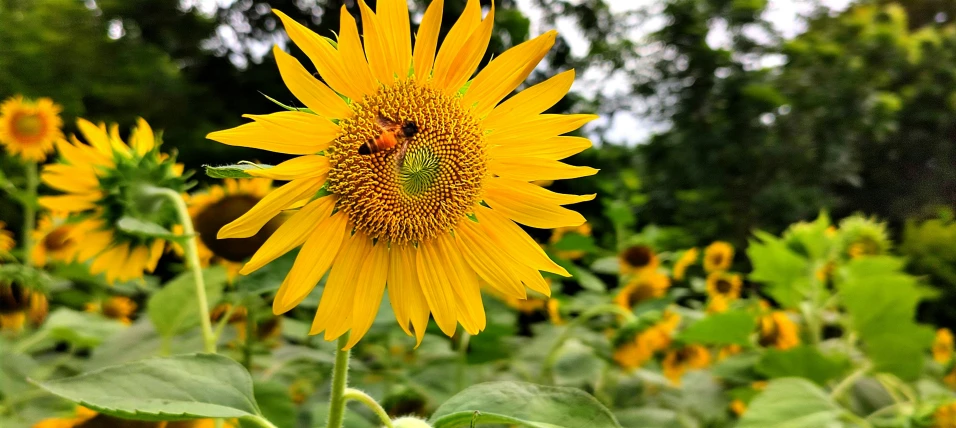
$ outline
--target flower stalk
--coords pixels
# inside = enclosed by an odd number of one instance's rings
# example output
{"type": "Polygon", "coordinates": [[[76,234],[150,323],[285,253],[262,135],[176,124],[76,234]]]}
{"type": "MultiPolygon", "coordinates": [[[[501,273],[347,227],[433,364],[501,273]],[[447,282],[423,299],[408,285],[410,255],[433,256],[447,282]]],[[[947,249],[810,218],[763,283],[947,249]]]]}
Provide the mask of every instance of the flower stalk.
{"type": "Polygon", "coordinates": [[[582,325],[589,320],[598,316],[608,314],[621,316],[625,322],[633,320],[635,316],[633,313],[615,304],[606,304],[594,307],[582,313],[570,322],[555,342],[549,351],[544,361],[540,378],[544,380],[550,377],[552,367],[557,360],[558,352],[565,341],[570,338],[575,328],[582,325]]]}
{"type": "Polygon", "coordinates": [[[346,388],[343,397],[345,401],[354,400],[361,402],[375,413],[382,423],[385,428],[393,428],[393,424],[389,416],[382,406],[373,398],[367,394],[359,390],[351,388],[346,388]]]}
{"type": "Polygon", "coordinates": [[[32,252],[34,244],[32,234],[35,228],[36,216],[36,208],[38,181],[38,166],[36,161],[31,160],[26,162],[25,176],[26,180],[26,197],[23,202],[23,235],[22,239],[24,250],[23,260],[25,265],[32,265],[32,252]]]}
{"type": "Polygon", "coordinates": [[[336,346],[335,358],[333,367],[329,414],[326,428],[342,428],[344,419],[344,413],[346,400],[345,395],[347,384],[348,370],[350,355],[350,349],[346,349],[349,339],[350,333],[348,332],[339,337],[336,346]]]}

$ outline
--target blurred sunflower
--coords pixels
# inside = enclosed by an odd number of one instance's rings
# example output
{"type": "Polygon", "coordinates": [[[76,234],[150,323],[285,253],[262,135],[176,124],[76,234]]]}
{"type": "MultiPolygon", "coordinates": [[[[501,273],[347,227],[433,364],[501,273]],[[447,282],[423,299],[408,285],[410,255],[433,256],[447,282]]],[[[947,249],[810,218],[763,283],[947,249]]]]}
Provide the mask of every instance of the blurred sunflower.
{"type": "MultiPolygon", "coordinates": [[[[590,224],[586,223],[581,225],[570,227],[560,227],[553,230],[548,242],[552,245],[556,244],[562,240],[567,234],[576,234],[587,237],[591,236],[592,230],[590,224]]],[[[586,252],[582,250],[558,250],[554,252],[557,257],[568,260],[575,260],[584,256],[586,252]]]]}
{"type": "MultiPolygon", "coordinates": [[[[46,418],[34,424],[32,428],[87,428],[98,427],[109,428],[114,427],[137,428],[214,428],[216,424],[214,419],[199,419],[176,421],[137,421],[118,418],[103,414],[82,406],[77,406],[74,417],[56,418],[46,418]]],[[[227,420],[221,425],[226,428],[235,428],[239,426],[238,420],[227,420]]]]}
{"type": "Polygon", "coordinates": [[[667,290],[671,285],[670,277],[657,272],[649,272],[632,278],[618,293],[615,298],[615,302],[624,309],[630,310],[643,301],[659,298],[664,296],[667,290]]]}
{"type": "Polygon", "coordinates": [[[134,315],[138,306],[132,299],[124,296],[109,296],[106,300],[99,302],[91,302],[86,304],[85,309],[88,312],[99,313],[108,318],[116,320],[128,325],[132,323],[131,315],[134,315]]]}
{"type": "Polygon", "coordinates": [[[74,224],[69,223],[65,214],[47,213],[40,217],[37,226],[32,235],[34,243],[32,261],[38,266],[44,266],[51,261],[70,262],[75,258],[78,248],[78,243],[84,238],[77,234],[77,229],[74,224]]]}
{"type": "Polygon", "coordinates": [[[746,411],[747,407],[746,403],[739,399],[733,399],[729,405],[731,412],[738,417],[742,416],[745,411],[746,411]]]}
{"type": "Polygon", "coordinates": [[[696,263],[699,256],[699,250],[695,247],[684,252],[679,259],[675,262],[672,273],[673,280],[682,281],[688,268],[696,263]]]}
{"type": "Polygon", "coordinates": [[[949,363],[951,361],[954,350],[954,337],[950,329],[946,328],[941,328],[937,330],[935,339],[932,348],[933,359],[937,362],[944,365],[949,363]]]}
{"type": "MultiPolygon", "coordinates": [[[[9,255],[9,252],[14,248],[16,244],[13,233],[6,229],[6,225],[5,222],[0,221],[0,256],[5,255],[9,255]]],[[[1,261],[3,257],[0,257],[1,261]]]]}
{"type": "MultiPolygon", "coordinates": [[[[282,217],[277,216],[263,226],[261,230],[251,237],[225,241],[216,238],[218,231],[224,226],[245,214],[272,191],[272,179],[225,179],[223,184],[210,186],[206,191],[186,196],[190,214],[198,235],[197,244],[200,261],[204,267],[215,263],[226,267],[230,278],[234,277],[242,267],[244,261],[248,260],[266,241],[281,223],[282,217]]],[[[182,249],[177,245],[175,250],[182,255],[182,249]]]]}
{"type": "Polygon", "coordinates": [[[720,361],[731,356],[736,355],[742,352],[742,349],[740,345],[733,344],[729,345],[723,347],[719,349],[717,357],[717,361],[720,361]]]}
{"type": "Polygon", "coordinates": [[[441,47],[437,48],[443,1],[433,1],[426,11],[412,49],[407,4],[402,0],[379,0],[376,13],[359,0],[365,34],[361,39],[354,19],[343,6],[337,42],[331,43],[276,10],[291,40],[305,52],[329,86],[315,78],[297,60],[276,47],[274,53],[284,82],[309,109],[248,117],[255,121],[207,136],[221,143],[300,155],[273,168],[248,170],[252,176],[291,181],[274,191],[242,217],[220,229],[219,238],[249,238],[283,210],[307,203],[273,234],[240,273],[250,273],[299,245],[303,247],[274,301],[274,313],[283,313],[301,303],[327,271],[331,269],[311,332],[332,340],[351,330],[350,348],[370,329],[387,284],[398,325],[421,341],[430,313],[443,333],[452,336],[460,322],[468,333],[477,334],[486,324],[478,277],[505,294],[523,299],[526,287],[546,295],[550,292],[539,270],[567,276],[515,222],[542,229],[582,225],[584,217],[562,206],[594,198],[554,193],[529,182],[540,179],[565,179],[593,175],[597,170],[558,162],[591,146],[587,138],[564,136],[598,116],[540,114],[565,96],[574,78],[573,71],[567,71],[500,102],[523,82],[556,41],[553,31],[517,46],[495,58],[469,82],[487,48],[494,20],[494,6],[482,21],[479,0],[469,0],[441,47]],[[393,149],[372,150],[375,141],[397,141],[393,149]]]}
{"type": "Polygon", "coordinates": [[[546,306],[549,318],[552,324],[560,326],[566,324],[566,322],[562,316],[560,308],[561,304],[560,300],[553,297],[548,299],[546,306]]]}
{"type": "Polygon", "coordinates": [[[798,334],[798,327],[786,313],[782,311],[773,311],[758,318],[758,342],[761,346],[770,347],[774,347],[781,350],[789,349],[799,345],[800,341],[798,334]]]}
{"type": "Polygon", "coordinates": [[[143,192],[149,186],[168,188],[181,193],[185,188],[182,165],[159,151],[159,142],[148,124],[141,118],[130,135],[130,146],[123,141],[115,124],[108,132],[104,124],[97,125],[79,118],[77,125],[89,144],[83,144],[72,135],[71,143],[61,139],[56,143],[60,158],[58,162],[44,166],[41,178],[50,187],[63,191],[65,195],[40,197],[40,204],[53,211],[77,214],[84,219],[75,225],[77,236],[84,236],[77,243],[77,256],[80,261],[93,260],[90,269],[93,274],[105,273],[109,283],[134,279],[154,270],[167,241],[125,231],[116,227],[120,220],[147,221],[169,229],[176,223],[175,209],[169,204],[144,203],[143,192]]]}
{"type": "Polygon", "coordinates": [[[932,428],[952,428],[956,427],[956,400],[939,406],[933,413],[933,423],[932,428]]]}
{"type": "Polygon", "coordinates": [[[736,274],[731,274],[721,271],[716,271],[709,274],[706,281],[706,289],[708,294],[711,298],[720,299],[729,302],[739,298],[742,286],[742,281],[740,275],[736,274]]]}
{"type": "Polygon", "coordinates": [[[843,253],[852,259],[868,256],[884,254],[890,249],[891,244],[888,233],[886,223],[880,222],[874,218],[869,218],[859,215],[855,215],[842,220],[839,225],[840,242],[843,253]]]}
{"type": "Polygon", "coordinates": [[[27,321],[36,326],[42,323],[48,314],[49,308],[47,297],[43,292],[25,286],[18,282],[4,281],[0,282],[0,331],[13,332],[19,332],[27,321]]]}
{"type": "Polygon", "coordinates": [[[692,370],[705,368],[709,366],[711,361],[711,357],[710,353],[705,347],[698,345],[688,345],[681,348],[669,351],[664,358],[662,365],[664,376],[669,379],[674,386],[680,386],[682,377],[687,371],[692,370]]]}
{"type": "Polygon", "coordinates": [[[619,271],[621,275],[639,275],[646,272],[652,272],[658,268],[660,260],[652,248],[646,245],[635,245],[627,248],[619,254],[619,271]]]}
{"type": "Polygon", "coordinates": [[[54,141],[63,137],[61,129],[62,125],[62,120],[59,115],[61,107],[48,98],[41,98],[35,101],[24,100],[22,96],[14,96],[4,101],[0,106],[0,143],[11,153],[29,161],[44,161],[48,153],[52,151],[54,141]]]}
{"type": "Polygon", "coordinates": [[[704,252],[704,270],[709,273],[719,271],[724,271],[730,268],[732,264],[734,255],[734,250],[733,246],[726,242],[722,241],[715,241],[707,247],[704,252]]]}
{"type": "Polygon", "coordinates": [[[674,333],[679,325],[681,319],[678,313],[671,311],[665,311],[657,322],[634,335],[632,339],[619,340],[613,355],[614,361],[622,368],[629,371],[638,368],[651,359],[655,353],[662,351],[669,347],[674,333]]]}

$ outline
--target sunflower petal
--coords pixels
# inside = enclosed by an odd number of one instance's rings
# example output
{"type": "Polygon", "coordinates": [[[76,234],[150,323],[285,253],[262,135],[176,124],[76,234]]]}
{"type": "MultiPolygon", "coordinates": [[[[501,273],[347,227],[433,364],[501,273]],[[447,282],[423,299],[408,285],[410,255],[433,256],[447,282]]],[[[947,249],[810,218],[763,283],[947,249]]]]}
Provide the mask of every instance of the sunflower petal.
{"type": "Polygon", "coordinates": [[[406,0],[395,0],[391,1],[378,1],[376,6],[379,28],[387,43],[386,47],[388,62],[400,78],[405,78],[408,74],[411,65],[412,55],[410,35],[411,33],[408,6],[406,0]]]}
{"type": "Polygon", "coordinates": [[[479,205],[475,212],[480,229],[495,243],[498,250],[507,254],[518,263],[538,270],[550,272],[567,277],[571,276],[566,270],[552,261],[536,242],[523,230],[508,218],[491,209],[479,205]]]}
{"type": "Polygon", "coordinates": [[[488,162],[488,171],[500,177],[523,181],[568,179],[594,175],[599,171],[591,167],[581,166],[571,166],[558,161],[538,158],[517,157],[513,158],[493,159],[488,162]]]}
{"type": "Polygon", "coordinates": [[[426,330],[430,312],[418,278],[415,260],[417,250],[409,245],[393,245],[390,251],[389,270],[387,283],[389,298],[398,323],[407,334],[416,336],[417,342],[420,343],[426,330]],[[409,330],[410,325],[414,331],[409,330]]]}
{"type": "Polygon", "coordinates": [[[523,82],[535,68],[554,44],[557,32],[552,30],[534,39],[527,41],[507,50],[500,56],[494,59],[477,75],[462,99],[462,105],[469,107],[475,104],[473,114],[480,118],[485,116],[503,99],[523,82]]]}
{"type": "MultiPolygon", "coordinates": [[[[336,200],[335,196],[327,196],[311,202],[294,214],[277,229],[243,267],[239,274],[247,275],[255,271],[296,247],[303,244],[309,235],[303,232],[312,229],[334,226],[334,222],[326,222],[334,206],[336,200]]],[[[333,237],[337,236],[334,227],[328,236],[333,237]]],[[[344,222],[342,228],[344,232],[344,222]]]]}
{"type": "Polygon", "coordinates": [[[263,226],[280,212],[299,200],[310,197],[315,194],[324,183],[323,179],[312,178],[292,181],[280,187],[261,200],[247,212],[237,219],[223,227],[217,235],[218,239],[231,238],[245,238],[255,235],[263,226]]]}
{"type": "Polygon", "coordinates": [[[372,242],[368,236],[360,232],[357,232],[345,241],[334,263],[326,283],[315,318],[309,334],[317,334],[325,330],[325,340],[336,339],[351,328],[351,323],[356,281],[364,261],[371,250],[372,242]]]}
{"type": "Polygon", "coordinates": [[[515,185],[520,183],[540,189],[545,190],[533,184],[511,180],[499,179],[489,180],[485,188],[485,201],[491,208],[524,225],[537,228],[552,228],[574,226],[585,224],[586,220],[580,213],[564,208],[558,204],[549,200],[539,192],[533,191],[528,187],[515,185]]]}
{"type": "Polygon", "coordinates": [[[352,329],[346,349],[353,347],[367,332],[373,323],[384,295],[388,270],[389,254],[388,246],[383,240],[376,245],[372,246],[370,253],[364,260],[364,264],[356,279],[352,311],[352,329]]]}
{"type": "Polygon", "coordinates": [[[389,43],[384,32],[383,26],[378,17],[367,5],[364,0],[359,0],[360,9],[362,20],[365,51],[372,74],[377,80],[383,84],[389,85],[395,80],[396,66],[392,63],[392,59],[389,49],[389,43]]]}
{"type": "Polygon", "coordinates": [[[374,93],[379,86],[372,74],[358,31],[356,21],[343,5],[340,12],[340,33],[338,39],[338,51],[342,59],[343,63],[348,65],[348,70],[353,83],[364,93],[374,93]]]}
{"type": "Polygon", "coordinates": [[[277,293],[273,303],[273,312],[277,315],[289,311],[304,300],[330,268],[338,253],[344,237],[346,220],[342,213],[324,220],[318,224],[306,240],[293,265],[277,293]]]}
{"type": "Polygon", "coordinates": [[[477,334],[486,327],[486,319],[476,272],[463,260],[461,254],[456,245],[452,236],[448,234],[440,234],[434,240],[444,261],[443,267],[455,296],[458,319],[467,332],[473,335],[477,334]]]}
{"type": "Polygon", "coordinates": [[[461,15],[449,31],[443,41],[434,62],[433,77],[440,87],[444,88],[444,83],[456,57],[463,48],[471,35],[481,22],[481,8],[478,0],[468,0],[461,15]]]}
{"type": "Polygon", "coordinates": [[[492,2],[489,13],[481,23],[468,38],[461,49],[454,57],[444,74],[440,78],[436,67],[436,78],[438,87],[443,88],[446,94],[455,94],[471,78],[486,52],[490,39],[494,22],[495,6],[492,2]]]}
{"type": "Polygon", "coordinates": [[[137,125],[130,139],[130,143],[137,153],[138,155],[142,156],[151,151],[155,146],[155,136],[151,127],[143,118],[137,118],[137,125]]]}
{"type": "Polygon", "coordinates": [[[439,31],[441,27],[441,23],[443,11],[443,0],[436,0],[429,4],[423,17],[416,37],[414,51],[414,72],[420,81],[423,81],[431,76],[432,68],[435,60],[439,31]]]}
{"type": "Polygon", "coordinates": [[[271,168],[259,169],[250,169],[246,171],[249,175],[256,177],[260,177],[286,181],[295,179],[319,177],[323,178],[326,177],[330,168],[329,160],[327,157],[318,155],[305,155],[288,160],[277,165],[271,168]]]}
{"type": "Polygon", "coordinates": [[[552,107],[566,95],[572,86],[575,75],[574,70],[570,70],[558,74],[545,81],[523,90],[494,108],[484,122],[486,129],[496,129],[513,123],[528,120],[552,107]]]}
{"type": "Polygon", "coordinates": [[[265,150],[281,153],[298,155],[311,154],[324,150],[336,136],[339,130],[337,125],[319,116],[301,112],[293,112],[289,111],[257,116],[253,115],[244,115],[257,121],[233,128],[208,134],[207,138],[224,144],[265,150]]]}
{"type": "Polygon", "coordinates": [[[102,192],[96,192],[85,194],[73,194],[54,196],[44,196],[39,198],[39,204],[45,208],[52,211],[71,212],[78,212],[95,208],[99,200],[103,198],[102,192]]]}
{"type": "Polygon", "coordinates": [[[527,296],[525,288],[513,270],[516,264],[500,251],[492,241],[480,228],[476,222],[466,219],[461,221],[455,231],[455,235],[459,249],[470,266],[491,286],[507,296],[525,300],[527,296]]]}
{"type": "Polygon", "coordinates": [[[294,57],[274,46],[273,51],[280,74],[285,84],[293,95],[318,115],[328,118],[342,118],[350,114],[348,104],[330,88],[313,77],[294,57]]]}
{"type": "Polygon", "coordinates": [[[589,122],[599,118],[595,115],[585,114],[562,115],[556,114],[543,114],[524,121],[512,123],[505,127],[495,129],[486,137],[486,141],[489,146],[515,144],[521,144],[527,141],[532,141],[554,137],[577,129],[589,122]]]}
{"type": "Polygon", "coordinates": [[[435,320],[441,330],[448,336],[452,336],[457,328],[457,317],[458,311],[454,292],[448,275],[445,270],[445,261],[437,244],[434,239],[428,242],[424,242],[419,245],[416,261],[417,271],[423,293],[435,320]]]}
{"type": "Polygon", "coordinates": [[[569,136],[559,136],[533,141],[526,141],[520,144],[511,144],[503,146],[494,146],[489,148],[489,156],[492,158],[507,158],[530,157],[553,160],[560,160],[579,153],[592,146],[592,142],[588,139],[583,137],[569,136]]]}
{"type": "Polygon", "coordinates": [[[112,154],[111,140],[105,129],[95,125],[87,120],[81,118],[77,120],[77,125],[80,131],[90,145],[97,149],[100,153],[108,155],[112,154]]]}

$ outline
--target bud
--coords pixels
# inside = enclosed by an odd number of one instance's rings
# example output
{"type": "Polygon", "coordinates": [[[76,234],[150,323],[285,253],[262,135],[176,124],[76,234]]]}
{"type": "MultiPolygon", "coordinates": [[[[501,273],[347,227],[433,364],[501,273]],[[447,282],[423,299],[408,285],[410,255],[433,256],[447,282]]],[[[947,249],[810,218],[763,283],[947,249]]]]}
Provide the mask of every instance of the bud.
{"type": "Polygon", "coordinates": [[[392,421],[394,428],[433,428],[426,421],[413,417],[402,417],[392,421]]]}

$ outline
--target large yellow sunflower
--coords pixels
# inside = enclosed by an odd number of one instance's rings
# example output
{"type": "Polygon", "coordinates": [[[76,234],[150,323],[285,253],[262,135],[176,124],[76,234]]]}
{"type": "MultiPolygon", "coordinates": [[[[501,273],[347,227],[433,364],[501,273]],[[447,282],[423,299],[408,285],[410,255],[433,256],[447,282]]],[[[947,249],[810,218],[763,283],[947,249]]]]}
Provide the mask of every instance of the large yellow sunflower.
{"type": "Polygon", "coordinates": [[[0,104],[0,144],[4,145],[9,152],[31,161],[44,161],[48,153],[52,151],[54,141],[62,137],[62,120],[59,115],[61,107],[48,98],[41,98],[35,101],[25,101],[22,96],[14,96],[0,104]]]}
{"type": "Polygon", "coordinates": [[[48,213],[40,217],[36,228],[33,232],[33,240],[35,244],[32,250],[33,254],[31,260],[38,266],[43,266],[52,261],[68,262],[74,260],[80,242],[85,238],[77,233],[78,229],[75,225],[68,222],[66,215],[60,214],[48,213]]]}
{"type": "Polygon", "coordinates": [[[109,282],[132,280],[153,271],[165,247],[166,241],[125,231],[116,227],[120,220],[148,221],[169,229],[176,221],[175,209],[169,204],[143,203],[144,186],[169,188],[181,192],[186,184],[181,176],[183,167],[159,151],[159,145],[150,126],[141,118],[131,134],[129,146],[121,139],[116,124],[108,132],[104,124],[97,125],[79,118],[78,127],[90,145],[81,143],[74,135],[71,143],[61,139],[56,143],[60,156],[59,162],[45,165],[41,177],[50,187],[63,191],[65,195],[41,197],[40,204],[50,210],[75,214],[83,219],[75,225],[77,236],[84,237],[78,242],[77,257],[80,261],[93,260],[90,269],[93,274],[105,273],[109,282]]]}
{"type": "Polygon", "coordinates": [[[527,287],[546,295],[550,292],[539,270],[567,276],[516,223],[543,229],[581,225],[586,219],[563,206],[593,199],[594,195],[580,196],[555,193],[530,183],[538,179],[567,179],[595,174],[593,168],[569,166],[558,161],[591,146],[587,138],[564,136],[597,116],[541,114],[565,96],[574,78],[573,71],[564,72],[501,102],[522,83],[556,41],[553,30],[499,55],[472,79],[488,45],[494,19],[494,7],[483,20],[478,0],[469,0],[439,49],[437,43],[444,2],[436,0],[426,9],[413,48],[405,0],[380,0],[375,13],[360,0],[364,38],[360,38],[354,19],[343,6],[337,43],[319,36],[277,11],[291,40],[307,54],[328,86],[317,79],[293,58],[277,48],[273,51],[284,82],[309,110],[249,116],[254,122],[208,135],[219,142],[300,156],[269,169],[251,170],[253,176],[289,181],[219,233],[219,238],[244,238],[255,235],[272,217],[304,200],[308,203],[279,228],[241,271],[250,273],[299,245],[303,247],[274,301],[274,312],[285,313],[304,299],[325,273],[331,269],[311,332],[332,340],[351,330],[350,348],[371,326],[386,287],[400,327],[422,339],[430,313],[444,334],[452,335],[460,322],[468,333],[476,334],[486,326],[478,278],[505,294],[524,299],[527,287]],[[383,123],[398,136],[395,148],[369,153],[367,144],[383,134],[383,123]]]}

